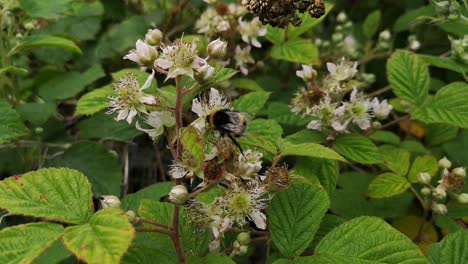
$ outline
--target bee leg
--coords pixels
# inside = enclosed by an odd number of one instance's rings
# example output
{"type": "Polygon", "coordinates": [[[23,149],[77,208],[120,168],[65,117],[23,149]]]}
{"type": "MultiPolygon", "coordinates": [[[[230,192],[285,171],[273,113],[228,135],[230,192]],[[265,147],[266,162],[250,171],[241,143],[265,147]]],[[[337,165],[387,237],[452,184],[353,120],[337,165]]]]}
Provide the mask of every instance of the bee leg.
{"type": "Polygon", "coordinates": [[[227,133],[227,135],[232,141],[239,149],[242,155],[244,156],[244,155],[243,151],[240,145],[233,136],[229,133],[227,133]]]}

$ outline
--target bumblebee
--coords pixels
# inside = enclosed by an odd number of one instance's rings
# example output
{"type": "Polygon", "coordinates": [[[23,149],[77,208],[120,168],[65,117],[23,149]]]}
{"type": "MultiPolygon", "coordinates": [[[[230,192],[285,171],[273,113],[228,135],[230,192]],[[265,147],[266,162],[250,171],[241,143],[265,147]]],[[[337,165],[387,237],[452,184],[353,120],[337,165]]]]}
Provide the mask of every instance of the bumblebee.
{"type": "Polygon", "coordinates": [[[235,138],[239,137],[243,135],[246,129],[247,124],[246,117],[244,114],[226,109],[220,109],[222,110],[215,111],[208,116],[206,121],[209,123],[212,128],[220,132],[222,136],[228,136],[232,141],[239,149],[242,154],[243,154],[242,148],[235,138]]]}

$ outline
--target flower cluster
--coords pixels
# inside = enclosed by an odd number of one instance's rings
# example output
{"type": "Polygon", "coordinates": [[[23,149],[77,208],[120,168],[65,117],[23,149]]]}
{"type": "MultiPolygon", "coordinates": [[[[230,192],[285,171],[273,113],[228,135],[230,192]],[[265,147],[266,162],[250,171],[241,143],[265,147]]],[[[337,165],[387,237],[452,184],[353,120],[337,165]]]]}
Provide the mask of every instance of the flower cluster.
{"type": "Polygon", "coordinates": [[[432,204],[431,209],[438,214],[447,214],[447,207],[445,204],[447,201],[447,194],[450,193],[452,197],[455,197],[460,203],[467,204],[468,202],[468,193],[459,193],[464,186],[464,179],[466,176],[466,172],[464,168],[460,167],[455,168],[449,171],[453,164],[445,157],[437,163],[442,170],[440,174],[440,179],[435,187],[431,184],[432,180],[432,176],[426,172],[421,172],[418,176],[418,182],[425,186],[421,189],[421,194],[427,199],[431,199],[432,204]]]}
{"type": "MultiPolygon", "coordinates": [[[[248,74],[247,65],[256,63],[250,54],[252,46],[258,48],[263,47],[259,39],[267,34],[267,30],[261,23],[258,17],[249,20],[244,17],[247,11],[242,5],[232,4],[216,3],[216,1],[209,1],[210,4],[197,21],[195,27],[199,33],[202,33],[211,38],[235,40],[237,38],[243,41],[245,45],[234,45],[226,48],[232,51],[229,58],[222,58],[225,56],[210,56],[210,61],[215,64],[226,65],[230,63],[230,58],[235,63],[235,67],[239,69],[244,75],[248,74]]],[[[234,41],[230,43],[236,43],[234,41]]]]}
{"type": "Polygon", "coordinates": [[[354,79],[358,73],[357,67],[357,63],[348,61],[343,58],[337,64],[331,63],[327,63],[327,67],[329,74],[323,79],[321,88],[315,80],[317,73],[310,65],[302,65],[303,69],[296,72],[297,76],[301,78],[306,82],[307,88],[302,87],[296,94],[292,101],[291,108],[291,112],[305,116],[311,116],[315,118],[306,127],[315,130],[325,131],[331,136],[337,133],[345,133],[349,131],[350,125],[357,125],[360,129],[365,130],[371,127],[371,119],[375,117],[376,119],[381,120],[387,118],[393,107],[385,100],[381,101],[377,98],[367,98],[363,93],[358,91],[357,86],[360,83],[354,79]],[[344,101],[343,99],[348,92],[350,92],[349,101],[344,101]]]}
{"type": "Polygon", "coordinates": [[[456,59],[466,64],[468,64],[468,35],[463,35],[465,36],[461,39],[454,39],[449,37],[451,43],[452,51],[452,56],[456,59]]]}
{"type": "MultiPolygon", "coordinates": [[[[204,144],[205,154],[203,160],[197,161],[188,153],[178,161],[173,164],[170,171],[171,176],[194,186],[194,194],[207,188],[218,188],[223,192],[210,203],[204,203],[193,199],[193,194],[181,190],[181,185],[175,185],[169,196],[170,200],[177,204],[185,203],[188,210],[188,216],[192,226],[201,228],[210,227],[213,234],[213,241],[209,244],[210,251],[219,251],[224,234],[233,227],[244,228],[251,222],[259,229],[266,229],[266,216],[264,212],[270,199],[269,191],[271,186],[266,180],[267,176],[261,174],[263,153],[248,149],[242,155],[233,144],[232,140],[221,135],[211,128],[206,118],[220,109],[230,109],[230,104],[222,94],[215,89],[211,87],[208,96],[194,99],[192,103],[192,111],[199,116],[189,126],[195,127],[198,134],[205,139],[204,144]]],[[[240,254],[245,251],[245,244],[239,244],[234,254],[240,254]]]]}

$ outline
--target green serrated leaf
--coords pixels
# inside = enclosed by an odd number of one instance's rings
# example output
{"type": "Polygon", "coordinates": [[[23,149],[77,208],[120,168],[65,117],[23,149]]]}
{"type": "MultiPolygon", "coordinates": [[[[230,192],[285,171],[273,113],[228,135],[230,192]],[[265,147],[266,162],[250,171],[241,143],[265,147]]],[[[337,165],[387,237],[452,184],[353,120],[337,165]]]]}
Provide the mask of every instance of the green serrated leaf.
{"type": "Polygon", "coordinates": [[[15,214],[44,218],[68,223],[77,224],[85,223],[91,216],[93,209],[91,197],[91,187],[86,177],[78,171],[64,168],[56,169],[51,168],[30,172],[23,175],[13,176],[0,181],[0,208],[7,209],[11,215],[17,215],[15,214]]]}
{"type": "Polygon", "coordinates": [[[104,87],[92,90],[92,91],[82,96],[77,103],[75,112],[75,116],[78,115],[92,115],[101,111],[108,108],[109,102],[109,98],[112,94],[113,91],[111,86],[109,85],[104,87]]]}
{"type": "Polygon", "coordinates": [[[420,8],[414,9],[409,11],[398,18],[393,27],[394,31],[396,32],[400,32],[408,29],[414,26],[418,21],[422,17],[426,17],[433,16],[434,14],[434,10],[433,6],[429,5],[420,8]]]}
{"type": "Polygon", "coordinates": [[[119,162],[115,156],[110,153],[107,149],[98,143],[90,142],[83,142],[74,145],[60,156],[47,162],[46,165],[49,167],[66,167],[78,170],[85,174],[92,184],[92,188],[94,195],[120,195],[120,185],[122,174],[119,162]]]}
{"type": "Polygon", "coordinates": [[[159,264],[175,264],[179,263],[177,259],[172,252],[168,252],[164,250],[153,248],[146,247],[142,245],[139,245],[134,242],[124,256],[121,262],[123,264],[153,264],[156,262],[159,264]]]}
{"type": "Polygon", "coordinates": [[[19,114],[13,109],[11,107],[6,101],[0,99],[0,123],[2,124],[0,127],[0,144],[8,143],[17,140],[17,139],[28,135],[29,131],[23,123],[21,119],[19,114]]]}
{"type": "Polygon", "coordinates": [[[94,263],[98,264],[107,263],[118,263],[129,247],[135,235],[135,231],[133,227],[129,222],[127,215],[122,210],[114,208],[109,208],[98,211],[90,220],[89,223],[77,226],[73,226],[66,228],[63,239],[67,248],[75,254],[78,258],[83,260],[90,264],[94,263]]]}
{"type": "Polygon", "coordinates": [[[319,131],[307,129],[303,129],[293,134],[287,136],[285,139],[290,142],[294,144],[307,143],[315,143],[319,144],[324,142],[325,140],[325,135],[319,131]]]}
{"type": "Polygon", "coordinates": [[[65,15],[68,10],[69,10],[71,6],[72,0],[62,0],[58,2],[53,0],[43,0],[39,1],[31,0],[18,0],[23,10],[30,16],[36,18],[54,19],[59,17],[65,15]]]}
{"type": "Polygon", "coordinates": [[[17,46],[17,48],[10,53],[17,53],[21,50],[25,50],[33,48],[42,47],[50,47],[59,48],[71,51],[80,54],[82,53],[81,49],[71,40],[62,37],[49,35],[36,35],[27,38],[21,43],[17,46]]]}
{"type": "Polygon", "coordinates": [[[313,238],[330,203],[326,191],[308,184],[296,184],[285,191],[275,195],[270,204],[268,210],[268,221],[273,241],[283,255],[291,257],[300,255],[306,249],[313,238]]]}
{"type": "Polygon", "coordinates": [[[431,102],[432,103],[416,108],[413,113],[413,118],[420,120],[426,123],[443,123],[464,128],[468,128],[468,104],[465,102],[468,95],[468,84],[463,82],[456,82],[448,85],[439,90],[431,102]]]}
{"type": "Polygon", "coordinates": [[[188,264],[219,264],[221,263],[226,264],[233,264],[237,263],[235,262],[229,257],[223,254],[219,253],[211,253],[203,257],[199,257],[195,256],[188,258],[188,264]]]}
{"type": "Polygon", "coordinates": [[[412,209],[412,205],[414,200],[414,196],[411,192],[406,192],[399,195],[388,198],[376,199],[370,199],[366,196],[370,182],[376,177],[373,175],[361,173],[344,173],[339,176],[338,179],[337,187],[332,196],[332,203],[331,210],[333,213],[349,219],[363,215],[376,216],[387,218],[393,218],[407,215],[412,209]]]}
{"type": "Polygon", "coordinates": [[[465,263],[468,259],[468,252],[466,249],[468,246],[468,230],[461,230],[456,232],[445,237],[441,242],[430,245],[428,249],[428,258],[431,264],[446,264],[465,263]]]}
{"type": "Polygon", "coordinates": [[[339,173],[339,167],[337,162],[333,160],[321,159],[305,157],[300,157],[294,167],[294,174],[305,177],[309,180],[314,184],[320,184],[327,192],[330,197],[336,189],[336,184],[339,173]]]}
{"type": "Polygon", "coordinates": [[[330,232],[318,245],[315,250],[316,257],[324,257],[329,262],[316,262],[319,263],[384,263],[389,264],[412,263],[427,263],[427,260],[415,244],[408,238],[381,219],[373,217],[359,217],[341,225],[330,232]]]}
{"type": "Polygon", "coordinates": [[[142,131],[137,130],[134,126],[130,126],[127,122],[121,121],[116,121],[113,116],[105,113],[99,113],[79,123],[77,127],[79,128],[80,132],[80,137],[87,139],[109,139],[117,141],[121,141],[126,142],[143,133],[142,131]]]}
{"type": "Polygon", "coordinates": [[[380,131],[375,131],[375,132],[369,135],[369,138],[377,142],[388,143],[388,144],[399,145],[400,143],[400,137],[394,133],[389,131],[385,131],[379,130],[380,131]]]}
{"type": "Polygon", "coordinates": [[[33,223],[15,226],[6,228],[0,231],[0,263],[10,264],[19,263],[30,263],[62,236],[64,229],[61,225],[52,223],[47,223],[33,223]]]}
{"type": "Polygon", "coordinates": [[[423,172],[428,173],[432,176],[433,176],[437,173],[438,169],[438,162],[435,157],[431,156],[418,156],[414,161],[408,174],[408,178],[412,183],[416,183],[418,181],[417,178],[419,174],[423,172]]]}
{"type": "Polygon", "coordinates": [[[239,89],[243,89],[246,90],[259,92],[260,91],[264,91],[264,90],[258,83],[253,80],[248,79],[244,78],[237,78],[233,80],[231,80],[231,86],[239,89]]]}
{"type": "Polygon", "coordinates": [[[233,105],[235,109],[241,112],[244,112],[252,115],[256,115],[258,111],[259,111],[263,108],[271,93],[267,92],[260,91],[258,92],[252,92],[242,96],[238,99],[233,102],[233,105]]]}
{"type": "Polygon", "coordinates": [[[426,135],[425,140],[428,146],[433,147],[431,146],[436,146],[454,139],[457,137],[459,130],[457,127],[444,124],[430,124],[426,126],[426,135]]]}
{"type": "Polygon", "coordinates": [[[0,68],[0,75],[6,73],[19,73],[24,74],[28,73],[28,71],[27,69],[14,66],[10,66],[12,65],[6,67],[0,68]]]}
{"type": "Polygon", "coordinates": [[[256,119],[249,122],[247,128],[247,132],[253,135],[263,136],[266,137],[270,137],[272,140],[276,140],[280,138],[283,133],[282,127],[275,121],[274,120],[264,119],[256,119]]]}
{"type": "Polygon", "coordinates": [[[132,210],[137,212],[140,205],[140,201],[144,199],[150,199],[156,201],[158,201],[169,193],[174,184],[173,182],[162,182],[153,184],[138,191],[134,193],[130,194],[126,196],[122,199],[122,205],[125,210],[132,210]]]}
{"type": "Polygon", "coordinates": [[[42,84],[39,88],[39,94],[43,99],[48,101],[66,99],[75,96],[84,90],[87,86],[91,84],[95,81],[105,76],[105,73],[101,65],[96,65],[81,73],[77,72],[68,72],[57,76],[42,84]]]}
{"type": "Polygon", "coordinates": [[[387,145],[379,147],[379,152],[384,165],[389,169],[401,176],[405,176],[408,172],[410,159],[410,153],[406,150],[387,145]]]}
{"type": "Polygon", "coordinates": [[[317,48],[310,40],[302,39],[293,39],[286,42],[280,44],[274,45],[271,51],[271,55],[274,59],[283,60],[291,62],[307,64],[317,64],[318,62],[319,52],[317,48]]]}
{"type": "Polygon", "coordinates": [[[398,97],[418,105],[422,104],[428,96],[430,81],[429,71],[427,65],[416,55],[408,51],[398,50],[390,58],[387,63],[387,68],[388,78],[392,89],[398,97]]]}
{"type": "Polygon", "coordinates": [[[377,176],[370,184],[368,190],[368,196],[372,198],[382,198],[391,197],[402,193],[406,191],[411,185],[406,178],[393,173],[384,173],[377,176]]]}
{"type": "Polygon", "coordinates": [[[292,126],[296,126],[303,127],[307,125],[312,119],[310,116],[302,117],[291,112],[290,108],[286,103],[276,102],[270,102],[267,109],[268,117],[274,120],[283,125],[292,126]]]}
{"type": "Polygon", "coordinates": [[[417,55],[424,61],[432,66],[457,72],[463,74],[467,72],[468,72],[468,66],[465,64],[459,62],[451,58],[444,57],[440,57],[428,55],[417,55]]]}
{"type": "Polygon", "coordinates": [[[283,139],[280,144],[280,150],[281,156],[303,156],[328,159],[342,161],[346,161],[342,156],[331,149],[321,145],[320,144],[310,143],[294,144],[283,139]]]}
{"type": "Polygon", "coordinates": [[[379,27],[381,18],[381,14],[380,10],[376,10],[368,15],[364,21],[362,26],[364,35],[369,39],[370,39],[374,36],[377,31],[379,27]]]}
{"type": "Polygon", "coordinates": [[[26,103],[18,106],[17,111],[20,113],[24,120],[31,122],[34,126],[39,126],[43,124],[53,115],[56,110],[55,104],[51,103],[26,103]]]}
{"type": "Polygon", "coordinates": [[[365,164],[369,164],[378,163],[382,161],[379,157],[377,147],[367,138],[363,136],[355,134],[350,134],[338,137],[333,144],[335,149],[341,154],[349,159],[359,163],[365,164]]]}
{"type": "Polygon", "coordinates": [[[185,149],[200,163],[204,161],[204,143],[196,128],[192,126],[190,126],[183,129],[181,137],[181,141],[185,149]]]}

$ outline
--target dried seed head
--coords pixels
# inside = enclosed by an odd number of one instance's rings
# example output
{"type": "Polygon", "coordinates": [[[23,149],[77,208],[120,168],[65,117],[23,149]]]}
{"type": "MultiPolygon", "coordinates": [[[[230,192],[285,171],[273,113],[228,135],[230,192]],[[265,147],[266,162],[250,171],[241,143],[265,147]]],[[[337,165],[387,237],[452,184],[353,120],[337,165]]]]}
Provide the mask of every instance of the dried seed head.
{"type": "Polygon", "coordinates": [[[267,172],[266,175],[266,182],[269,190],[272,191],[280,191],[290,186],[292,183],[290,179],[290,175],[286,164],[282,166],[278,167],[270,167],[267,172]]]}

